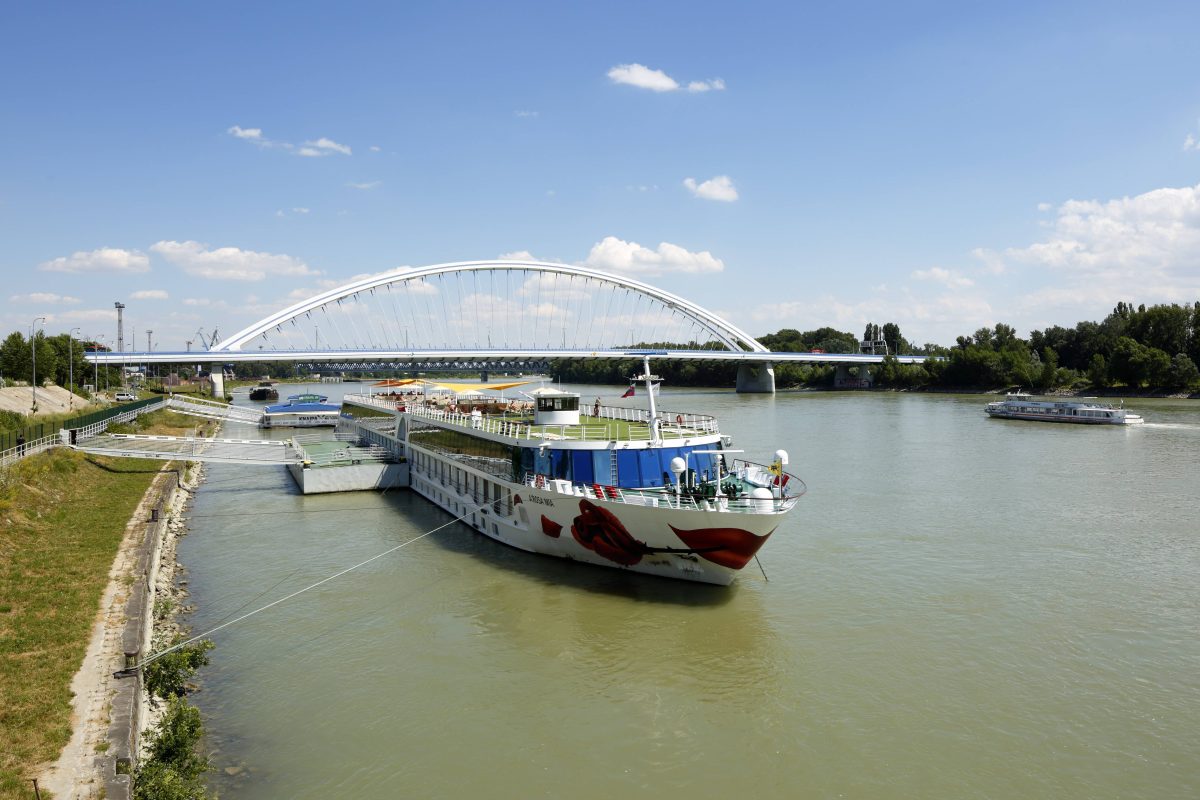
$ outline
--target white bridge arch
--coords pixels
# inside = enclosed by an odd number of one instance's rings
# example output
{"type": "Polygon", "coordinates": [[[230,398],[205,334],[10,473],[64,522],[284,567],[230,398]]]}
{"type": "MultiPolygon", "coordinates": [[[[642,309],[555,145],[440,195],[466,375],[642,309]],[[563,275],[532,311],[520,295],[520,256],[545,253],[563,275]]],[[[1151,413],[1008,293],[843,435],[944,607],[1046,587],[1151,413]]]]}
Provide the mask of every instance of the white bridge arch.
{"type": "Polygon", "coordinates": [[[308,298],[242,329],[212,348],[213,353],[255,351],[318,351],[510,350],[609,351],[644,345],[670,344],[674,348],[741,353],[767,353],[767,349],[744,331],[719,316],[675,294],[634,279],[584,267],[537,261],[494,260],[449,263],[387,272],[359,279],[308,298]]]}

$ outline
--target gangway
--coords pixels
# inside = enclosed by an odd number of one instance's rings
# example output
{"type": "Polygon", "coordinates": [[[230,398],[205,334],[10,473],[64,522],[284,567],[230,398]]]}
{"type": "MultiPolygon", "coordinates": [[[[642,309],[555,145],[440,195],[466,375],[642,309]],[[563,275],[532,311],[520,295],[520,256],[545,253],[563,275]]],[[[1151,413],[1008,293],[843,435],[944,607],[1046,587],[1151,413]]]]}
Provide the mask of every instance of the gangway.
{"type": "Polygon", "coordinates": [[[263,411],[191,396],[171,395],[167,402],[167,407],[182,414],[212,419],[257,425],[261,424],[263,417],[263,411]]]}
{"type": "Polygon", "coordinates": [[[193,461],[258,465],[284,465],[301,463],[304,457],[291,441],[228,439],[131,434],[105,434],[92,437],[75,445],[70,445],[72,449],[91,454],[118,457],[193,461]]]}

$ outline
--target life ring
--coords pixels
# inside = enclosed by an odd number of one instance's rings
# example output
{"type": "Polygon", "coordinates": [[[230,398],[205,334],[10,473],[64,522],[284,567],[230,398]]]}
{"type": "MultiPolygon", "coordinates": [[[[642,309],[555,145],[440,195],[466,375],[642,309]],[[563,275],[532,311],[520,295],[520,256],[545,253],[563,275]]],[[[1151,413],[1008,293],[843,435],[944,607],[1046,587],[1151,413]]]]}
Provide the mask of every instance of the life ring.
{"type": "Polygon", "coordinates": [[[682,425],[683,423],[683,418],[681,414],[677,414],[675,421],[677,425],[682,425]]]}

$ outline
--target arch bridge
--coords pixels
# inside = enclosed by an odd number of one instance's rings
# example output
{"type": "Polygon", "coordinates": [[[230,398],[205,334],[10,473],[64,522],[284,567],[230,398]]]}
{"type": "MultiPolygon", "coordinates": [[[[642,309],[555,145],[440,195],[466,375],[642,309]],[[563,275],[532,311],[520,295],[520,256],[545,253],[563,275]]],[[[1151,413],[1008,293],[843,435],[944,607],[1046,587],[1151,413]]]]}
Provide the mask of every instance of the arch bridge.
{"type": "MultiPolygon", "coordinates": [[[[880,363],[882,356],[866,354],[773,353],[739,327],[683,297],[635,279],[584,267],[537,261],[496,260],[449,263],[414,269],[400,269],[362,278],[303,300],[239,331],[203,352],[166,352],[88,353],[89,361],[101,363],[220,363],[263,361],[385,366],[403,369],[465,368],[502,369],[539,368],[554,359],[625,359],[648,356],[658,359],[740,363],[736,389],[745,392],[774,392],[774,363],[791,362],[862,364],[880,363]]],[[[901,362],[920,362],[921,356],[900,356],[901,362]]]]}

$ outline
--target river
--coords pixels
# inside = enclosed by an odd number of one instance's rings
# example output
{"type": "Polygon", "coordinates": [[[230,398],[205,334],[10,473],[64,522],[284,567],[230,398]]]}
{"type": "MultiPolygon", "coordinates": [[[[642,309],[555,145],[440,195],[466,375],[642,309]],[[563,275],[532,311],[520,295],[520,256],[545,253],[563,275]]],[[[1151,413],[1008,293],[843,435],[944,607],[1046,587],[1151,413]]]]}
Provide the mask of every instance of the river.
{"type": "MultiPolygon", "coordinates": [[[[1128,405],[1148,420],[1143,427],[1055,425],[986,419],[983,396],[877,393],[785,393],[769,396],[665,388],[662,408],[715,414],[751,459],[785,448],[809,492],[760,553],[768,581],[752,563],[729,588],[681,583],[535,556],[493,542],[457,524],[219,633],[196,696],[216,751],[211,785],[225,798],[695,798],[1195,798],[1200,786],[1200,402],[1137,399],[1128,405]]],[[[178,555],[187,569],[196,632],[290,593],[445,523],[451,517],[406,490],[303,497],[283,469],[211,464],[178,555]]],[[[582,387],[584,401],[615,398],[620,389],[582,387]]],[[[253,428],[231,425],[225,435],[259,436],[253,428]]]]}

